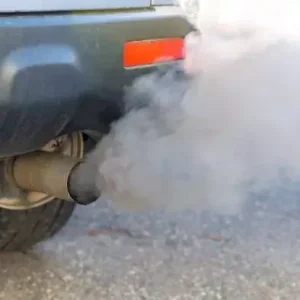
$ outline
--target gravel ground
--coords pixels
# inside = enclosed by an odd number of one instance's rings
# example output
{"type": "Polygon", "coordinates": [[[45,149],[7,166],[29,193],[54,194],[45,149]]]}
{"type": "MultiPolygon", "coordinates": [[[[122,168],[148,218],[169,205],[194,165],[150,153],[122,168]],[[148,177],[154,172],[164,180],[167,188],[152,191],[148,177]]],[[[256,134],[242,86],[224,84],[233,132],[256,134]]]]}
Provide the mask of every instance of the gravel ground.
{"type": "Polygon", "coordinates": [[[105,203],[100,201],[89,207],[79,207],[65,229],[53,239],[43,243],[26,253],[6,253],[0,255],[0,278],[1,284],[0,299],[44,300],[49,299],[67,300],[78,299],[98,300],[103,299],[133,300],[160,299],[206,299],[251,300],[300,299],[300,207],[297,200],[284,199],[269,202],[265,201],[257,201],[248,206],[240,217],[223,217],[207,213],[185,212],[176,214],[155,212],[144,214],[119,214],[109,209],[105,203]]]}

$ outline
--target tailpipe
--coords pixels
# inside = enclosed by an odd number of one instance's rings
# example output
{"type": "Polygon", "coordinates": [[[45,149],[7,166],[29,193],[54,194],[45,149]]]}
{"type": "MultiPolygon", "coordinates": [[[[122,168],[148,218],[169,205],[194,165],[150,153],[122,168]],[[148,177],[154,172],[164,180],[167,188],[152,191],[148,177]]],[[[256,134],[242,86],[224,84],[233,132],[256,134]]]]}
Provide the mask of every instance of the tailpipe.
{"type": "Polygon", "coordinates": [[[101,193],[95,182],[95,177],[92,173],[97,170],[89,169],[89,173],[86,172],[86,162],[80,159],[63,155],[59,153],[52,152],[36,151],[16,157],[12,165],[12,178],[16,186],[22,189],[32,191],[44,193],[51,196],[65,200],[72,201],[82,205],[86,205],[95,201],[100,197],[101,193]]]}

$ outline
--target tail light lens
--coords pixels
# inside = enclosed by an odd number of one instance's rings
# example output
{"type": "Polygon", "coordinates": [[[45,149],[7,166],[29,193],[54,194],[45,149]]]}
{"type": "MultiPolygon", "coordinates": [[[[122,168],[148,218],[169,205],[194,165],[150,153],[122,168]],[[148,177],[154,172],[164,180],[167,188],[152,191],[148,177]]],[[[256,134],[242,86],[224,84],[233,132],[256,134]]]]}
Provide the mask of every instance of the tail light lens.
{"type": "Polygon", "coordinates": [[[123,64],[125,68],[141,66],[157,64],[157,63],[164,62],[180,60],[184,58],[184,39],[179,37],[173,38],[168,38],[148,40],[134,41],[130,41],[125,43],[124,48],[124,57],[123,64]]]}

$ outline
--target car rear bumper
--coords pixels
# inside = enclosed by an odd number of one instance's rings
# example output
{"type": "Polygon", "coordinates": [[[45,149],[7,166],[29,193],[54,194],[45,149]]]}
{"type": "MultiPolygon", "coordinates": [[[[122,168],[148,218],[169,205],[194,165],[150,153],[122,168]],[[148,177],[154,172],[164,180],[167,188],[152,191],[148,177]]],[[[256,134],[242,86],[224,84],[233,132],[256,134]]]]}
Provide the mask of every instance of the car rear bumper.
{"type": "Polygon", "coordinates": [[[67,131],[86,129],[95,130],[100,130],[118,116],[118,109],[122,104],[122,87],[130,82],[137,76],[152,69],[150,66],[142,68],[131,68],[127,69],[123,67],[123,50],[125,41],[174,37],[184,37],[192,28],[186,21],[177,7],[158,7],[150,9],[132,10],[123,11],[47,14],[4,15],[0,17],[0,129],[0,156],[3,157],[23,153],[39,148],[51,139],[67,131]]]}

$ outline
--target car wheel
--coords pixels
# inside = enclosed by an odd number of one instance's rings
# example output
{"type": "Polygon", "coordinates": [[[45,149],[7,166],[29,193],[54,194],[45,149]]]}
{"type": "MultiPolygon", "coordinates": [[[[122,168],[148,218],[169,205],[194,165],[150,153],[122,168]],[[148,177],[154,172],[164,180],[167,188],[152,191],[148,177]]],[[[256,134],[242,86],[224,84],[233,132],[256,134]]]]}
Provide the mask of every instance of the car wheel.
{"type": "MultiPolygon", "coordinates": [[[[61,200],[45,194],[20,189],[14,185],[10,179],[12,174],[12,170],[11,165],[14,158],[10,158],[0,163],[0,251],[15,251],[24,250],[43,240],[52,236],[62,229],[71,216],[76,204],[70,201],[61,200]]],[[[58,138],[50,142],[42,148],[43,151],[58,152],[68,156],[82,158],[84,151],[85,137],[81,132],[76,132],[58,138]]]]}
{"type": "Polygon", "coordinates": [[[55,199],[48,203],[38,207],[27,210],[16,210],[0,209],[0,251],[20,251],[29,248],[37,243],[50,237],[57,233],[67,222],[71,216],[75,207],[74,203],[63,200],[55,199]]]}

